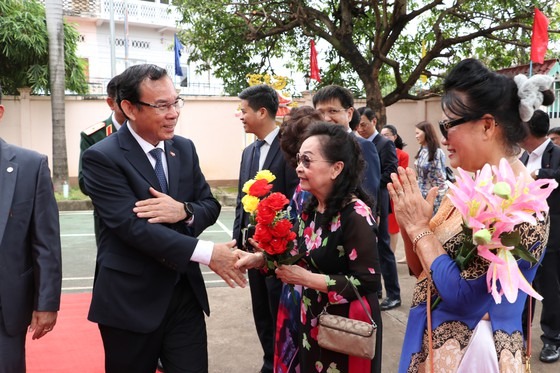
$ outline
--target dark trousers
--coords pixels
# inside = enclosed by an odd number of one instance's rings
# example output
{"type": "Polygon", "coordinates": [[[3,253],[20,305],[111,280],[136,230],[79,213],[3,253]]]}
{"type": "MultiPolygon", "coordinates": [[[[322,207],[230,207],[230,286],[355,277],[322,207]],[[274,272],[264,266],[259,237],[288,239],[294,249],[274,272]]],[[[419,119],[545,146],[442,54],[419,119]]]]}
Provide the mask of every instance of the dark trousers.
{"type": "MultiPolygon", "coordinates": [[[[543,297],[540,324],[543,333],[540,337],[544,343],[560,346],[560,255],[560,251],[550,251],[547,249],[541,265],[538,269],[535,277],[534,284],[535,290],[543,297]]],[[[551,229],[558,229],[559,227],[551,227],[551,229]]]]}
{"type": "Polygon", "coordinates": [[[0,373],[22,373],[26,371],[25,350],[26,330],[24,330],[20,333],[14,336],[8,335],[5,326],[1,306],[0,307],[0,373]]]}
{"type": "Polygon", "coordinates": [[[258,337],[264,352],[262,372],[269,373],[273,372],[275,334],[277,316],[282,286],[282,282],[274,276],[266,276],[257,270],[249,270],[248,273],[251,295],[253,315],[258,337]]]}
{"type": "Polygon", "coordinates": [[[379,215],[378,240],[377,244],[380,261],[381,272],[386,292],[387,297],[391,299],[400,299],[400,290],[397,267],[395,256],[390,246],[390,236],[388,230],[389,198],[387,189],[381,189],[378,203],[379,209],[379,215]]]}
{"type": "Polygon", "coordinates": [[[208,373],[207,335],[204,314],[188,282],[183,279],[177,284],[167,312],[160,326],[154,331],[150,333],[137,333],[104,325],[99,325],[105,351],[105,365],[106,373],[155,373],[158,357],[161,359],[166,373],[208,373]]]}

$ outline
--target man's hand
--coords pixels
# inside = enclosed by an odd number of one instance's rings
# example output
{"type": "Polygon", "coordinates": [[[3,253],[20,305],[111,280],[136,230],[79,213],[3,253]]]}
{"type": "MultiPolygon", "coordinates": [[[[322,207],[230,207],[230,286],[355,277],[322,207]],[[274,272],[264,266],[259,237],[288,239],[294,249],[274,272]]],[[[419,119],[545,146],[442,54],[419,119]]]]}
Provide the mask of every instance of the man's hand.
{"type": "Polygon", "coordinates": [[[56,323],[57,315],[56,311],[52,312],[42,311],[33,311],[31,323],[29,327],[29,332],[34,332],[32,338],[33,340],[41,338],[53,329],[56,323]]]}
{"type": "Polygon", "coordinates": [[[186,213],[184,209],[184,204],[175,200],[166,194],[159,192],[150,186],[149,192],[155,197],[136,202],[133,212],[137,215],[138,218],[147,218],[149,223],[175,223],[184,220],[186,217],[186,213]]]}
{"type": "Polygon", "coordinates": [[[214,246],[211,259],[209,264],[209,268],[221,277],[232,289],[236,284],[243,288],[245,287],[247,281],[241,271],[234,267],[239,257],[231,250],[235,247],[236,240],[232,240],[231,242],[225,243],[215,243],[214,246]]]}

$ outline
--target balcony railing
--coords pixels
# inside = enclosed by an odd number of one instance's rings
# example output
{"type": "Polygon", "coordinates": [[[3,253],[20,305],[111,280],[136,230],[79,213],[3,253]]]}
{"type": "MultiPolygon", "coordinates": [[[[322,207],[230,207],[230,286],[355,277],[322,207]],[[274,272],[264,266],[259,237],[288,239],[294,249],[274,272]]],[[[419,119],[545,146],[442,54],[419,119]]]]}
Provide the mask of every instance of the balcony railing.
{"type": "MultiPolygon", "coordinates": [[[[126,13],[128,16],[128,22],[131,23],[175,28],[177,22],[182,18],[176,7],[168,4],[137,0],[62,0],[64,16],[72,16],[94,18],[105,20],[110,20],[110,8],[111,2],[113,3],[114,19],[119,22],[124,22],[126,13]]],[[[43,4],[45,0],[40,0],[43,4]]]]}

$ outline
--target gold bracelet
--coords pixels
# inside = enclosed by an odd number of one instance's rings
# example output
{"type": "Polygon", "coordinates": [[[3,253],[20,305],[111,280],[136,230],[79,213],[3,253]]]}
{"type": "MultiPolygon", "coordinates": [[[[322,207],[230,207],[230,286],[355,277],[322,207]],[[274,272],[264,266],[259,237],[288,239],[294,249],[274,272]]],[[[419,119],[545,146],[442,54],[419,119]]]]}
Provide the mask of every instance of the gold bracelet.
{"type": "Polygon", "coordinates": [[[416,236],[413,240],[412,245],[412,249],[415,254],[416,252],[417,243],[423,238],[429,235],[433,235],[434,233],[430,230],[425,230],[416,236]]]}

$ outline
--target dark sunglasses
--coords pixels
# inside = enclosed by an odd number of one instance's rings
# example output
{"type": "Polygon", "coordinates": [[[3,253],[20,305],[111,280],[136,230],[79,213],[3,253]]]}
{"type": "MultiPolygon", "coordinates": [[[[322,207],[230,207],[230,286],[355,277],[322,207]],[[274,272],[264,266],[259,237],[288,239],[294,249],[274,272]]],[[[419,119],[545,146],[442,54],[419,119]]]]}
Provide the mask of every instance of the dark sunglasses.
{"type": "Polygon", "coordinates": [[[448,130],[453,127],[472,121],[481,118],[478,116],[466,116],[457,119],[451,120],[442,120],[438,122],[440,130],[443,136],[447,139],[448,135],[448,130]]]}
{"type": "Polygon", "coordinates": [[[325,160],[312,160],[308,155],[304,154],[297,153],[296,156],[296,161],[299,166],[300,162],[305,168],[309,168],[311,163],[314,162],[326,162],[330,163],[329,161],[325,160]]]}

